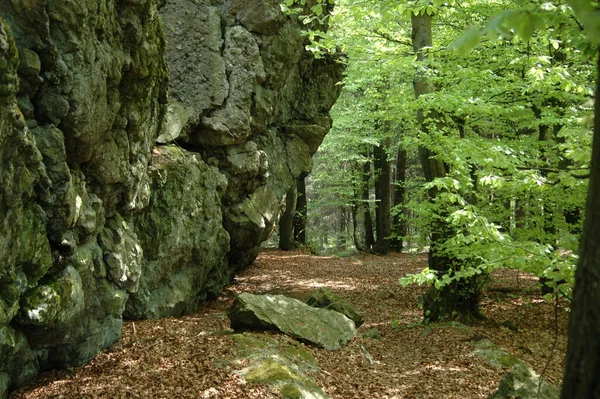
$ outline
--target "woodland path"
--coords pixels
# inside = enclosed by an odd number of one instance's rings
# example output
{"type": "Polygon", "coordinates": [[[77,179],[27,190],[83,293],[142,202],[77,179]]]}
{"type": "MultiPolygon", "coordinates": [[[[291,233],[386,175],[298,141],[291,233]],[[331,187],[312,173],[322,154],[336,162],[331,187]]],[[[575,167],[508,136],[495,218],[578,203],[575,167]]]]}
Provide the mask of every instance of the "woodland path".
{"type": "MultiPolygon", "coordinates": [[[[9,399],[70,398],[278,398],[269,387],[248,383],[238,374],[243,364],[233,361],[233,344],[230,335],[221,331],[231,331],[225,312],[238,292],[283,294],[303,300],[316,288],[325,286],[349,300],[365,315],[365,324],[358,329],[360,336],[342,350],[334,352],[310,348],[320,369],[313,376],[326,393],[335,399],[371,398],[486,398],[496,387],[505,370],[494,366],[474,354],[474,342],[486,338],[532,366],[540,374],[548,360],[554,339],[554,306],[541,300],[532,277],[513,271],[497,272],[482,299],[482,311],[489,318],[469,326],[454,324],[423,325],[418,299],[425,289],[417,287],[401,287],[397,280],[406,273],[419,271],[426,263],[425,255],[394,254],[387,256],[359,255],[343,258],[334,256],[320,257],[300,251],[285,252],[265,250],[249,269],[238,276],[235,283],[216,301],[204,304],[198,312],[184,317],[152,321],[126,322],[122,339],[86,366],[43,374],[36,384],[13,393],[9,399]],[[511,321],[511,330],[500,323],[511,321]]],[[[558,310],[558,341],[545,375],[550,382],[560,383],[564,362],[568,313],[561,306],[558,310]]],[[[268,333],[279,339],[276,333],[268,333]]]]}

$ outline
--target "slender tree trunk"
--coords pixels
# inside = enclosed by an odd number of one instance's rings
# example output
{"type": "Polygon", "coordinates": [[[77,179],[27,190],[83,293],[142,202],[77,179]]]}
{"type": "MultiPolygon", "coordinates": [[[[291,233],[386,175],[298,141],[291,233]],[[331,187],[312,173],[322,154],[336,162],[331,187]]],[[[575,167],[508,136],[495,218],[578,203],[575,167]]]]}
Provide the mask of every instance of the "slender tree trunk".
{"type": "Polygon", "coordinates": [[[286,193],[285,209],[280,218],[279,223],[279,248],[286,251],[295,249],[295,244],[293,228],[293,221],[296,208],[296,200],[297,196],[296,189],[296,184],[293,184],[286,193]]]}
{"type": "Polygon", "coordinates": [[[354,202],[351,207],[352,227],[353,234],[352,235],[354,245],[358,251],[363,252],[366,250],[364,244],[361,240],[358,227],[358,212],[359,208],[357,202],[354,202]]]}
{"type": "MultiPolygon", "coordinates": [[[[477,306],[478,304],[479,292],[476,279],[461,279],[439,289],[432,286],[424,297],[423,308],[425,320],[432,321],[438,321],[450,319],[458,319],[464,322],[468,322],[472,315],[479,315],[477,306]]],[[[431,236],[429,256],[429,268],[437,273],[439,277],[447,273],[452,269],[456,270],[468,266],[451,257],[442,248],[444,243],[456,233],[446,219],[447,215],[441,210],[430,226],[431,236]]],[[[431,16],[423,12],[418,14],[411,14],[413,48],[417,56],[417,61],[424,61],[427,57],[424,51],[432,46],[431,16]]],[[[446,167],[442,161],[436,158],[428,148],[421,146],[418,151],[426,180],[429,181],[446,176],[446,167]]],[[[416,97],[432,92],[434,89],[423,72],[418,71],[414,80],[414,89],[416,97]]],[[[423,110],[419,110],[417,116],[422,132],[428,134],[430,129],[425,121],[423,110]]],[[[431,201],[438,195],[437,189],[432,189],[429,193],[431,201]]],[[[429,115],[431,119],[436,115],[429,115]]]]}
{"type": "Polygon", "coordinates": [[[381,187],[379,183],[380,176],[381,172],[380,167],[380,162],[379,160],[380,156],[379,147],[375,146],[373,148],[373,155],[374,185],[375,203],[375,239],[374,248],[376,247],[379,241],[381,236],[381,232],[380,230],[381,226],[378,222],[381,218],[380,214],[381,210],[380,202],[381,194],[381,187]]]}
{"type": "Polygon", "coordinates": [[[403,237],[405,237],[407,233],[407,224],[404,212],[404,208],[406,193],[406,177],[407,151],[400,147],[397,154],[396,161],[396,173],[394,181],[394,207],[396,211],[394,217],[392,247],[396,252],[402,252],[404,243],[403,237]]]}
{"type": "Polygon", "coordinates": [[[383,254],[387,254],[390,249],[391,221],[391,164],[387,158],[387,149],[389,146],[389,138],[382,142],[380,146],[374,148],[375,161],[377,172],[376,186],[377,202],[376,224],[377,240],[375,247],[376,252],[383,254]]]}
{"type": "Polygon", "coordinates": [[[600,102],[598,97],[600,92],[600,49],[598,53],[597,77],[592,162],[584,228],[581,242],[579,263],[576,273],[576,280],[571,308],[565,375],[563,381],[561,399],[585,398],[594,399],[600,399],[600,339],[600,185],[600,102]]]}
{"type": "Polygon", "coordinates": [[[346,210],[343,206],[339,208],[340,213],[339,222],[338,226],[339,226],[338,234],[337,239],[337,249],[346,249],[347,223],[346,210]]]}
{"type": "MultiPolygon", "coordinates": [[[[553,238],[556,234],[553,218],[554,210],[552,204],[549,203],[547,196],[542,195],[542,210],[543,214],[541,230],[545,233],[538,238],[538,241],[544,244],[553,244],[553,238]]],[[[538,129],[538,140],[540,148],[540,160],[543,164],[547,163],[548,158],[546,149],[550,131],[550,126],[540,122],[538,129]]],[[[539,276],[539,280],[541,287],[541,294],[544,295],[553,293],[554,289],[550,286],[553,280],[547,278],[543,276],[539,276]]],[[[542,116],[541,110],[538,106],[534,105],[531,108],[537,120],[541,120],[542,116]]],[[[547,172],[543,171],[540,172],[543,177],[547,177],[547,172]]],[[[556,249],[554,244],[552,248],[556,249]]]]}
{"type": "Polygon", "coordinates": [[[366,250],[364,241],[360,232],[359,223],[359,214],[362,209],[362,203],[361,198],[363,187],[363,180],[361,175],[362,171],[362,166],[357,162],[352,163],[354,173],[361,178],[353,184],[353,199],[351,205],[352,233],[352,237],[355,248],[360,252],[365,252],[366,250]]]}
{"type": "MultiPolygon", "coordinates": [[[[370,187],[369,183],[371,176],[371,162],[369,160],[363,164],[362,196],[363,216],[363,220],[365,232],[365,240],[366,248],[370,250],[374,247],[375,243],[373,224],[370,207],[370,187]]],[[[368,150],[364,155],[366,159],[371,159],[368,150]]]]}
{"type": "Polygon", "coordinates": [[[297,179],[297,191],[296,210],[293,221],[294,225],[294,236],[296,243],[305,246],[307,242],[306,239],[307,217],[307,205],[306,186],[305,177],[301,177],[297,179]]]}

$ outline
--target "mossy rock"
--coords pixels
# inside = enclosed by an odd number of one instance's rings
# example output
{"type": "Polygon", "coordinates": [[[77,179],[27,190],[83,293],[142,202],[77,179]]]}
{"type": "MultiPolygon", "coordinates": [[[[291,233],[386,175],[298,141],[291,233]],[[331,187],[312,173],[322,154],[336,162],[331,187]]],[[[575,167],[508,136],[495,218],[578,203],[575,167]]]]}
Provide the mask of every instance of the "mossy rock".
{"type": "Polygon", "coordinates": [[[487,349],[479,349],[475,350],[475,354],[483,358],[493,365],[499,367],[510,368],[517,364],[523,362],[511,354],[501,349],[497,348],[489,348],[487,349]]]}
{"type": "Polygon", "coordinates": [[[560,389],[542,379],[540,388],[540,377],[530,366],[523,362],[517,362],[501,380],[497,391],[492,394],[488,399],[511,399],[515,398],[524,399],[558,399],[560,395],[560,389]]]}
{"type": "Polygon", "coordinates": [[[286,381],[301,381],[301,378],[287,366],[272,358],[263,361],[252,366],[252,367],[245,375],[246,380],[255,383],[264,383],[270,385],[286,381]]]}
{"type": "Polygon", "coordinates": [[[515,398],[524,399],[558,399],[560,394],[560,389],[553,385],[542,379],[540,393],[538,397],[538,389],[541,377],[525,362],[521,360],[494,344],[488,339],[483,339],[473,342],[476,348],[475,354],[483,358],[494,366],[509,369],[500,382],[498,389],[488,399],[511,399],[515,398]]]}
{"type": "Polygon", "coordinates": [[[291,384],[285,384],[280,388],[279,392],[282,397],[286,399],[299,399],[304,398],[303,393],[297,385],[291,384]]]}
{"type": "Polygon", "coordinates": [[[319,288],[310,295],[306,302],[307,305],[318,308],[322,308],[332,310],[343,314],[354,322],[357,328],[361,326],[364,322],[364,316],[350,303],[337,294],[334,293],[327,288],[319,288]]]}
{"type": "Polygon", "coordinates": [[[256,295],[248,293],[240,293],[228,311],[228,316],[231,321],[231,327],[235,330],[252,330],[256,331],[277,330],[302,342],[330,350],[337,350],[346,345],[355,337],[356,333],[355,323],[343,314],[332,310],[313,307],[298,300],[281,295],[256,295]]]}
{"type": "Polygon", "coordinates": [[[21,300],[21,307],[17,316],[17,321],[22,324],[38,326],[52,326],[67,322],[84,309],[84,297],[81,277],[74,267],[69,266],[55,279],[46,284],[39,285],[28,291],[21,300]]]}
{"type": "Polygon", "coordinates": [[[247,381],[257,384],[264,384],[269,386],[280,394],[282,398],[293,399],[311,398],[322,399],[328,398],[310,375],[318,370],[314,356],[299,343],[288,337],[280,336],[276,339],[266,335],[250,333],[233,334],[231,338],[235,341],[237,356],[246,359],[249,364],[241,373],[247,381]]]}
{"type": "Polygon", "coordinates": [[[272,340],[266,338],[257,334],[249,333],[244,333],[240,334],[235,334],[230,337],[237,343],[236,348],[239,354],[244,356],[249,355],[256,352],[256,350],[264,349],[268,349],[273,344],[272,340]]]}
{"type": "Polygon", "coordinates": [[[8,374],[3,372],[0,372],[0,399],[3,399],[7,397],[9,385],[10,383],[10,379],[8,374]]]}
{"type": "Polygon", "coordinates": [[[260,361],[271,356],[279,356],[297,365],[303,372],[312,372],[318,370],[314,356],[309,351],[305,349],[303,344],[287,336],[279,336],[277,340],[265,335],[246,332],[241,334],[234,334],[230,336],[236,343],[236,351],[238,356],[252,359],[260,361]]]}

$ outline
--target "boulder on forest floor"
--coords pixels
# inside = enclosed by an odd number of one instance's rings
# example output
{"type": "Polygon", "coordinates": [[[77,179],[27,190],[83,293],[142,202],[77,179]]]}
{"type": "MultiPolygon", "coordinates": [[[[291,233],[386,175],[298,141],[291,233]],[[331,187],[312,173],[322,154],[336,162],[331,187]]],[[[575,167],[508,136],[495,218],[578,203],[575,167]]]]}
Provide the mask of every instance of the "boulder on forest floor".
{"type": "Polygon", "coordinates": [[[245,333],[231,335],[231,339],[235,342],[235,351],[238,363],[241,359],[246,366],[241,373],[245,380],[252,383],[268,385],[284,399],[330,399],[315,381],[314,376],[319,370],[314,357],[303,345],[286,336],[276,338],[272,336],[262,334],[245,333]]]}
{"type": "Polygon", "coordinates": [[[330,350],[336,350],[347,344],[357,334],[354,322],[342,314],[331,310],[314,308],[298,300],[280,295],[257,295],[242,293],[235,300],[227,315],[231,321],[231,327],[235,330],[278,330],[301,341],[330,350]]]}
{"type": "Polygon", "coordinates": [[[515,398],[524,399],[558,399],[560,395],[560,389],[546,381],[536,373],[530,365],[494,344],[489,339],[482,339],[473,343],[477,348],[474,353],[495,366],[510,369],[501,380],[498,389],[487,399],[511,399],[515,398]]]}
{"type": "Polygon", "coordinates": [[[525,399],[558,399],[560,395],[560,389],[542,379],[533,369],[523,362],[517,362],[503,378],[500,382],[498,390],[489,397],[489,399],[510,399],[514,398],[525,399]]]}
{"type": "Polygon", "coordinates": [[[337,294],[336,294],[327,288],[319,288],[310,295],[306,302],[307,305],[317,308],[329,309],[343,314],[354,322],[357,328],[363,324],[364,318],[362,314],[350,303],[337,294]]]}

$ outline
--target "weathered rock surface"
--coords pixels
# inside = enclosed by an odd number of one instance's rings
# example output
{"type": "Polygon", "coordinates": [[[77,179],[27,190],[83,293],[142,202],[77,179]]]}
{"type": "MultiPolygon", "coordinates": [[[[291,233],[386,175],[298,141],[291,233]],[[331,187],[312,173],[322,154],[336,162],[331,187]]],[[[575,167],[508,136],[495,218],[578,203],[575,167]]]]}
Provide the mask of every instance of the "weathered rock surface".
{"type": "Polygon", "coordinates": [[[277,330],[305,342],[330,350],[337,350],[347,344],[357,333],[353,322],[342,314],[331,310],[315,308],[295,299],[286,297],[282,295],[257,295],[242,293],[235,300],[228,313],[231,323],[231,327],[235,330],[277,330]]]}
{"type": "Polygon", "coordinates": [[[145,263],[138,290],[130,295],[125,316],[134,319],[163,317],[169,315],[179,315],[186,311],[191,311],[199,300],[216,297],[233,276],[227,265],[227,255],[229,247],[229,236],[223,227],[219,194],[225,190],[226,180],[215,168],[208,167],[198,154],[189,152],[173,145],[155,147],[149,171],[152,183],[152,193],[148,207],[132,220],[144,255],[145,263]]]}
{"type": "Polygon", "coordinates": [[[152,318],[176,315],[193,310],[198,302],[217,295],[237,271],[253,262],[260,244],[270,235],[280,213],[282,197],[298,176],[310,172],[313,154],[330,127],[329,109],[337,98],[343,67],[330,57],[316,60],[306,51],[299,21],[281,13],[278,0],[103,0],[51,1],[0,0],[0,277],[0,393],[29,382],[42,369],[83,364],[120,338],[123,317],[152,318]]]}
{"type": "Polygon", "coordinates": [[[540,376],[530,367],[523,362],[517,362],[500,381],[499,389],[488,398],[491,399],[510,399],[514,398],[525,399],[558,399],[560,396],[560,389],[546,381],[542,380],[540,388],[540,376]]]}
{"type": "Polygon", "coordinates": [[[309,297],[306,301],[307,305],[318,308],[322,308],[332,310],[343,314],[354,322],[357,328],[363,324],[364,320],[364,316],[350,303],[327,288],[320,288],[311,293],[309,297]]]}
{"type": "Polygon", "coordinates": [[[510,399],[514,398],[527,399],[558,399],[560,395],[560,389],[544,380],[535,372],[531,366],[508,352],[497,346],[487,339],[485,339],[475,342],[476,349],[475,354],[492,364],[509,370],[502,379],[496,392],[489,396],[489,399],[510,399]]]}
{"type": "Polygon", "coordinates": [[[248,382],[268,385],[284,399],[325,399],[329,398],[317,384],[312,376],[319,371],[315,358],[299,343],[290,338],[287,340],[277,340],[265,335],[249,333],[231,335],[231,339],[235,342],[236,362],[243,361],[247,366],[242,370],[241,374],[248,382]]]}

